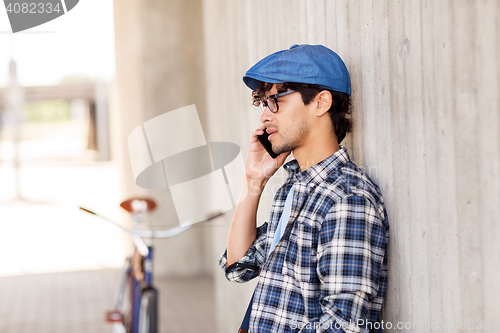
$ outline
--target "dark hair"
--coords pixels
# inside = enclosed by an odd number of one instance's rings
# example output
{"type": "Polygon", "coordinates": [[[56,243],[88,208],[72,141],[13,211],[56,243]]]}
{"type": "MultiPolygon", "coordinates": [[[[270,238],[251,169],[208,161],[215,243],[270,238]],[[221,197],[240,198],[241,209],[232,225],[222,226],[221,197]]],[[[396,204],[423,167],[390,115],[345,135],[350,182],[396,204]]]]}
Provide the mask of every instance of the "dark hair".
{"type": "MultiPolygon", "coordinates": [[[[318,95],[321,91],[326,90],[330,92],[332,96],[332,104],[328,112],[330,116],[335,133],[339,143],[345,138],[346,134],[352,130],[352,121],[348,116],[350,113],[350,96],[344,93],[321,88],[318,85],[288,82],[278,86],[278,93],[284,92],[290,89],[294,90],[300,93],[304,104],[308,105],[314,97],[318,95]]],[[[261,82],[255,90],[252,91],[253,105],[258,106],[265,97],[267,91],[272,90],[273,83],[261,82]]]]}

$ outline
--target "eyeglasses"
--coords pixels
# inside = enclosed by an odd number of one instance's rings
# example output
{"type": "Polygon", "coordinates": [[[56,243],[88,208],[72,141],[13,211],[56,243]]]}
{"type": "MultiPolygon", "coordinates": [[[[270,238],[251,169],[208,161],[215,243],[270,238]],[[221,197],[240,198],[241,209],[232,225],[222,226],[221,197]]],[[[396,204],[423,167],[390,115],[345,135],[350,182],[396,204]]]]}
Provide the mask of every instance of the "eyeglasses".
{"type": "Polygon", "coordinates": [[[260,105],[262,112],[264,112],[266,107],[273,113],[274,113],[278,112],[279,108],[279,106],[277,100],[279,98],[290,94],[296,92],[295,90],[288,90],[288,91],[272,95],[264,99],[263,100],[260,105]]]}

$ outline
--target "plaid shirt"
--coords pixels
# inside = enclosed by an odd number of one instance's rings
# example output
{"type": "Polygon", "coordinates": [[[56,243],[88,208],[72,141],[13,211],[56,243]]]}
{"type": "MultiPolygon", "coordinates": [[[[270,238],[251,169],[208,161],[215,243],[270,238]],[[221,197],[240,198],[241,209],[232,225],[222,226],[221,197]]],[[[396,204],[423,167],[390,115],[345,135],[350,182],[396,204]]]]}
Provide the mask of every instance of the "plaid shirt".
{"type": "Polygon", "coordinates": [[[302,172],[296,159],[284,165],[288,175],[286,182],[276,193],[269,221],[258,227],[256,239],[243,258],[226,268],[226,251],[220,258],[219,262],[229,281],[244,282],[259,276],[252,306],[249,332],[370,332],[363,323],[376,323],[387,288],[387,247],[389,232],[388,220],[380,190],[361,169],[351,162],[345,146],[317,164],[302,172]],[[295,190],[290,218],[282,238],[266,260],[266,254],[272,241],[288,193],[293,183],[295,190]]]}

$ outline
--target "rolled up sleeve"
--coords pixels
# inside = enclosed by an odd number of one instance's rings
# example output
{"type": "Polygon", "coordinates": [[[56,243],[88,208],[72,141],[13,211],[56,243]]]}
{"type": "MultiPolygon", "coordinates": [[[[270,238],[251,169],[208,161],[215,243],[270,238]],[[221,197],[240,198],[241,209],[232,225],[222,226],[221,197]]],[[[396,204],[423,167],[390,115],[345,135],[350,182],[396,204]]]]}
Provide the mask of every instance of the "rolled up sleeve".
{"type": "Polygon", "coordinates": [[[236,262],[227,267],[227,248],[219,259],[219,266],[224,270],[226,278],[230,281],[242,283],[242,282],[246,282],[256,277],[260,274],[260,268],[266,259],[266,248],[267,222],[257,228],[257,234],[254,242],[244,256],[236,262]]]}

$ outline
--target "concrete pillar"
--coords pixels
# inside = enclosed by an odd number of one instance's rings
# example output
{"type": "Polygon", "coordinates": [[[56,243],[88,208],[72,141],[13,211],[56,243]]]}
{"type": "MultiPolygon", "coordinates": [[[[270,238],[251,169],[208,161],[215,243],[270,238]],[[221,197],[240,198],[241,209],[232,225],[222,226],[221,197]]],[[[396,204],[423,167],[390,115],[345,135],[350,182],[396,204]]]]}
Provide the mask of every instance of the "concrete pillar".
{"type": "MultiPolygon", "coordinates": [[[[150,223],[157,228],[171,228],[179,224],[171,196],[168,190],[147,190],[139,188],[134,181],[131,169],[127,144],[127,138],[131,131],[151,118],[187,105],[196,104],[203,125],[205,121],[204,59],[202,25],[202,10],[201,1],[163,0],[122,0],[114,2],[116,45],[116,81],[118,98],[113,98],[115,111],[111,120],[119,122],[119,130],[113,132],[112,143],[121,167],[121,175],[123,199],[131,196],[146,195],[158,200],[159,208],[151,217],[150,223]]],[[[197,226],[172,239],[155,241],[155,272],[159,275],[189,275],[210,273],[207,256],[209,243],[206,234],[211,229],[197,226]]]]}

